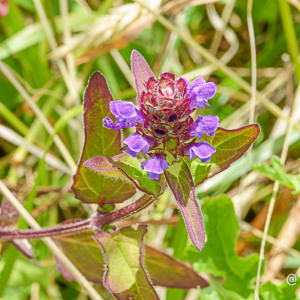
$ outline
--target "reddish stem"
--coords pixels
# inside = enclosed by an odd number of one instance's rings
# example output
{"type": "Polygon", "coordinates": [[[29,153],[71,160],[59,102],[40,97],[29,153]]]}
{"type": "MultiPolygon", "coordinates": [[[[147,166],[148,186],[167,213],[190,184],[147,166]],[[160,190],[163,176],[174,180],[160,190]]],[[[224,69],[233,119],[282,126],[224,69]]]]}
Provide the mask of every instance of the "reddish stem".
{"type": "Polygon", "coordinates": [[[101,215],[97,213],[87,220],[79,221],[67,224],[63,224],[52,228],[44,228],[40,230],[36,230],[32,229],[16,231],[0,227],[0,240],[25,239],[30,239],[47,237],[54,236],[64,235],[89,229],[94,231],[99,232],[104,225],[112,223],[124,218],[132,215],[136,213],[152,203],[156,199],[152,196],[148,195],[145,195],[133,203],[118,210],[111,213],[105,215],[101,215]]]}
{"type": "Polygon", "coordinates": [[[66,234],[79,231],[90,229],[90,221],[88,218],[87,220],[74,222],[73,223],[60,225],[52,228],[45,228],[38,230],[31,229],[23,230],[16,231],[3,228],[0,228],[0,239],[6,240],[17,239],[23,239],[23,238],[27,239],[40,238],[66,234]]]}

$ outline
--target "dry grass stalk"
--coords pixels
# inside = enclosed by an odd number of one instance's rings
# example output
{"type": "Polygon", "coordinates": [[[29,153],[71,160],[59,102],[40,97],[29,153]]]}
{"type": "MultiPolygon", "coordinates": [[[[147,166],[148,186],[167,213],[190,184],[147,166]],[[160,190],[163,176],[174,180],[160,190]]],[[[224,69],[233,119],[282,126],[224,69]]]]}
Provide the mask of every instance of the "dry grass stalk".
{"type": "MultiPolygon", "coordinates": [[[[293,205],[289,213],[288,217],[281,230],[277,238],[277,241],[286,246],[292,248],[297,240],[300,233],[300,221],[299,217],[300,213],[300,195],[297,200],[293,205]]],[[[276,277],[281,270],[284,263],[286,257],[286,253],[274,245],[269,254],[269,258],[267,262],[266,271],[263,277],[263,281],[266,281],[276,277]]]]}
{"type": "MultiPolygon", "coordinates": [[[[59,47],[53,51],[50,57],[53,58],[59,58],[67,54],[76,50],[84,52],[77,63],[82,63],[87,61],[102,53],[107,51],[114,47],[119,48],[126,46],[129,42],[135,38],[148,26],[154,22],[153,16],[139,5],[135,3],[130,3],[111,9],[109,14],[99,17],[95,22],[91,24],[80,33],[70,38],[67,44],[59,47]]],[[[160,6],[161,0],[144,0],[144,2],[154,10],[157,10],[160,6]]]]}
{"type": "MultiPolygon", "coordinates": [[[[276,201],[273,213],[273,217],[277,219],[281,216],[287,211],[290,200],[291,192],[290,194],[290,189],[285,188],[282,192],[280,196],[276,201]]],[[[256,229],[262,230],[264,228],[267,214],[269,207],[269,205],[265,205],[263,208],[257,215],[251,223],[251,226],[256,229]]],[[[242,240],[239,240],[237,244],[237,252],[238,254],[242,254],[246,249],[249,245],[248,243],[242,240]]],[[[252,236],[248,234],[243,237],[247,237],[252,236]]]]}

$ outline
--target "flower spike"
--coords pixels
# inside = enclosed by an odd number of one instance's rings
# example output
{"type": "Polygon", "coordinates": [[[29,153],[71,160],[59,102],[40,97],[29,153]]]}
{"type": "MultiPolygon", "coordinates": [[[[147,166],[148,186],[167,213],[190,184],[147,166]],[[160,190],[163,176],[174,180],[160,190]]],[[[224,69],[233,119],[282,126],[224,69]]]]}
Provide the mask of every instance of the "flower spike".
{"type": "Polygon", "coordinates": [[[146,61],[141,54],[134,50],[131,57],[132,67],[132,71],[136,86],[137,92],[137,100],[138,108],[136,108],[132,102],[127,102],[119,100],[110,102],[110,109],[112,113],[116,118],[115,124],[109,117],[103,119],[104,126],[108,128],[117,130],[129,127],[135,127],[136,131],[122,141],[127,145],[126,152],[135,158],[141,152],[144,156],[149,153],[150,157],[142,163],[141,167],[148,172],[149,178],[158,180],[164,169],[168,168],[169,155],[173,155],[177,162],[181,160],[187,155],[192,159],[196,156],[204,163],[211,159],[212,155],[216,150],[206,142],[201,141],[203,134],[210,136],[214,136],[219,120],[218,116],[199,116],[195,121],[191,115],[197,107],[204,109],[206,104],[209,106],[208,100],[212,98],[216,92],[216,88],[214,82],[207,82],[200,77],[191,82],[183,77],[176,78],[174,74],[167,72],[163,73],[156,79],[146,61]],[[197,143],[197,139],[201,142],[197,143]]]}

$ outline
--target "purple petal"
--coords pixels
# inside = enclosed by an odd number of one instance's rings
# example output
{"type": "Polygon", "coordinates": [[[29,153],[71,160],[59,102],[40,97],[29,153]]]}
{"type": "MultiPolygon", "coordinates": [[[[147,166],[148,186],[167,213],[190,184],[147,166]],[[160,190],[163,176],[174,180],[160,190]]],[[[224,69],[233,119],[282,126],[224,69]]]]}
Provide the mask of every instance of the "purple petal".
{"type": "Polygon", "coordinates": [[[133,133],[122,142],[128,145],[128,147],[126,150],[129,154],[135,157],[135,155],[136,157],[141,150],[144,156],[145,154],[149,151],[150,145],[151,147],[153,143],[150,138],[140,136],[139,134],[135,133],[133,133]]]}
{"type": "Polygon", "coordinates": [[[216,149],[213,147],[207,142],[203,141],[203,142],[193,144],[186,149],[187,154],[188,152],[189,158],[191,161],[196,155],[202,162],[206,162],[210,160],[212,155],[212,154],[216,152],[216,149]]]}
{"type": "Polygon", "coordinates": [[[206,100],[211,98],[215,95],[216,91],[216,87],[214,83],[213,82],[209,82],[197,87],[192,91],[196,93],[197,95],[197,99],[206,100]]]}
{"type": "Polygon", "coordinates": [[[145,116],[144,115],[140,110],[136,109],[137,118],[137,122],[142,123],[144,123],[145,119],[145,116]]]}
{"type": "Polygon", "coordinates": [[[125,123],[127,122],[116,122],[116,124],[114,124],[112,120],[108,117],[105,117],[103,120],[103,126],[109,129],[112,129],[117,130],[122,129],[128,127],[130,127],[125,123]]]}
{"type": "Polygon", "coordinates": [[[152,179],[159,180],[160,176],[160,174],[152,173],[154,172],[149,172],[148,175],[149,179],[152,179]]]}
{"type": "Polygon", "coordinates": [[[200,141],[201,139],[203,134],[209,135],[210,136],[214,136],[216,130],[218,126],[219,118],[216,116],[198,116],[198,119],[194,122],[190,128],[189,133],[190,136],[196,136],[200,141]]]}
{"type": "Polygon", "coordinates": [[[198,107],[204,109],[205,105],[209,105],[207,100],[211,98],[215,95],[216,91],[216,87],[214,83],[210,82],[206,83],[202,78],[196,78],[193,82],[188,85],[187,93],[187,97],[188,95],[190,99],[190,109],[192,109],[198,107]]]}
{"type": "Polygon", "coordinates": [[[111,112],[115,115],[117,119],[115,125],[113,122],[109,117],[104,118],[103,121],[103,125],[108,128],[117,130],[128,127],[132,127],[136,125],[136,123],[143,123],[145,119],[143,113],[136,109],[133,103],[119,100],[117,101],[112,101],[110,102],[110,106],[111,112]]]}
{"type": "Polygon", "coordinates": [[[163,173],[164,169],[168,169],[168,165],[166,160],[159,156],[153,156],[146,160],[141,164],[142,169],[143,169],[149,172],[148,175],[149,178],[152,179],[158,180],[161,174],[163,173]]]}
{"type": "Polygon", "coordinates": [[[206,82],[203,78],[199,77],[197,78],[192,82],[188,84],[188,89],[187,93],[189,93],[195,88],[206,83],[206,82]]]}
{"type": "Polygon", "coordinates": [[[123,118],[132,118],[137,116],[136,109],[132,102],[127,102],[119,100],[117,101],[111,101],[110,104],[110,108],[112,113],[117,117],[119,116],[123,118]]]}
{"type": "Polygon", "coordinates": [[[126,149],[126,152],[130,155],[134,157],[137,157],[139,152],[132,151],[128,146],[126,149]]]}

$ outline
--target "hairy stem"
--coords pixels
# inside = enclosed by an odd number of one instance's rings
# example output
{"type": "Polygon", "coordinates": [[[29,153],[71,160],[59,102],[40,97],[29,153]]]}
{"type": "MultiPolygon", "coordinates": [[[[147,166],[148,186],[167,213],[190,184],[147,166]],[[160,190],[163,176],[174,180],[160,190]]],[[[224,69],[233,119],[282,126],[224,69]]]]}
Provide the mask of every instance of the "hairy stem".
{"type": "Polygon", "coordinates": [[[106,215],[101,215],[97,214],[93,216],[92,215],[91,221],[92,229],[96,231],[98,231],[103,226],[117,221],[126,217],[128,217],[134,214],[143,209],[152,203],[155,199],[153,196],[146,194],[148,195],[144,195],[136,201],[118,210],[113,212],[106,215]]]}
{"type": "Polygon", "coordinates": [[[88,219],[89,220],[80,221],[69,224],[62,225],[51,228],[45,228],[38,230],[31,229],[16,231],[3,228],[0,228],[0,240],[23,239],[29,239],[47,237],[67,234],[70,233],[90,229],[90,220],[88,219]]]}
{"type": "Polygon", "coordinates": [[[101,231],[102,226],[112,223],[124,218],[132,215],[143,209],[152,203],[156,199],[152,196],[148,195],[144,195],[133,203],[118,210],[111,213],[105,215],[101,215],[97,213],[93,216],[87,220],[74,222],[67,224],[63,224],[56,227],[50,228],[45,228],[36,230],[32,229],[16,231],[4,228],[0,228],[0,240],[23,239],[27,239],[42,238],[46,237],[64,235],[72,233],[86,230],[90,229],[97,232],[101,231]]]}

